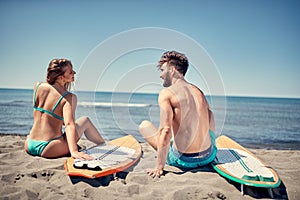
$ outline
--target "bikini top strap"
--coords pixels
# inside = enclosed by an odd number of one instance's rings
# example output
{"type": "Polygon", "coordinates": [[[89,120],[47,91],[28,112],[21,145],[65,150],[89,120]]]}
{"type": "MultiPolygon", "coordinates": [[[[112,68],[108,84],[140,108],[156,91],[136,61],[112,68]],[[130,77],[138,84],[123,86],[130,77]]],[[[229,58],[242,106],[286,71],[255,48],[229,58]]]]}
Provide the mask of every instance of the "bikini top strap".
{"type": "Polygon", "coordinates": [[[56,108],[63,98],[71,92],[66,91],[59,99],[56,103],[52,109],[52,112],[54,112],[56,108]]]}
{"type": "Polygon", "coordinates": [[[36,95],[38,88],[41,84],[41,82],[38,82],[36,86],[36,88],[34,92],[34,108],[36,105],[36,95]]]}

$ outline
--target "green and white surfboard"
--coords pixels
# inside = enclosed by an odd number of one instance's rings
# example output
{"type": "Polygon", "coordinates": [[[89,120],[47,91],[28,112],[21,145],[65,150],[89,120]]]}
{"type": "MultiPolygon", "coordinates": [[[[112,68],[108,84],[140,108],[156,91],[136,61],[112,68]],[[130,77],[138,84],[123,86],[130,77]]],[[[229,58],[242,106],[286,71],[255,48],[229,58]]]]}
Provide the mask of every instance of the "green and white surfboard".
{"type": "MultiPolygon", "coordinates": [[[[214,161],[212,164],[213,168],[222,176],[230,180],[241,184],[241,191],[243,194],[243,186],[245,185],[257,187],[271,188],[275,188],[279,186],[281,182],[279,177],[275,170],[265,164],[251,152],[239,144],[228,137],[221,134],[216,140],[216,144],[218,149],[218,152],[214,161]]],[[[271,193],[271,190],[268,191],[271,193]]]]}

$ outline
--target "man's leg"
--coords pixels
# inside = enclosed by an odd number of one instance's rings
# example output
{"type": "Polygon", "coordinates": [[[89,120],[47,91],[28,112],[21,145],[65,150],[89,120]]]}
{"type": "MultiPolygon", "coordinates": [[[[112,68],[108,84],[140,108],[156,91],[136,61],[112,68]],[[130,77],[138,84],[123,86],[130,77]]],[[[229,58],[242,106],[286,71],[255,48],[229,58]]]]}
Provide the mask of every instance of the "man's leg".
{"type": "Polygon", "coordinates": [[[139,126],[139,130],[141,134],[148,143],[156,150],[157,150],[157,133],[158,129],[149,121],[148,120],[144,120],[139,126]]]}

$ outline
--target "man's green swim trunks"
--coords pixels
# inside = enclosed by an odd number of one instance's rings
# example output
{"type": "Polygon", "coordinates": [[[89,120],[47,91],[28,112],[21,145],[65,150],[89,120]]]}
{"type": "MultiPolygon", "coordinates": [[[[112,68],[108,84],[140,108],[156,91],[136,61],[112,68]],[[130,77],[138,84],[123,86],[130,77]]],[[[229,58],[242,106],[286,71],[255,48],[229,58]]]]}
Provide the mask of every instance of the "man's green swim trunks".
{"type": "Polygon", "coordinates": [[[173,141],[171,140],[170,148],[169,151],[166,164],[167,163],[168,165],[175,166],[181,168],[190,169],[200,167],[208,164],[214,160],[216,156],[217,152],[217,148],[215,144],[215,135],[213,131],[209,130],[210,138],[211,136],[211,141],[212,145],[206,150],[201,152],[195,153],[183,153],[179,152],[176,148],[173,147],[173,141]]]}

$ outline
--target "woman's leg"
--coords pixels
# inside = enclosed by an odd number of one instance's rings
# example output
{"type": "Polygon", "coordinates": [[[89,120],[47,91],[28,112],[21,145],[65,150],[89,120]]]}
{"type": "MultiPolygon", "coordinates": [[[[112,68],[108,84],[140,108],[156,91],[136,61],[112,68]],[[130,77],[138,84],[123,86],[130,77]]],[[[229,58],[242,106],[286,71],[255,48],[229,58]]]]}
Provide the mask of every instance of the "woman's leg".
{"type": "MultiPolygon", "coordinates": [[[[78,142],[82,135],[84,133],[87,138],[88,139],[93,142],[97,144],[105,143],[104,142],[104,140],[100,134],[92,123],[89,119],[88,117],[80,117],[76,122],[76,126],[77,136],[76,141],[78,142]]],[[[41,155],[42,157],[49,158],[55,158],[64,156],[70,153],[69,150],[66,138],[65,136],[62,137],[58,139],[54,140],[53,140],[46,146],[41,155]]],[[[27,147],[26,145],[25,148],[27,147]]]]}
{"type": "Polygon", "coordinates": [[[141,134],[148,143],[156,150],[157,150],[157,133],[158,129],[149,121],[145,120],[139,125],[139,130],[141,134]]]}
{"type": "Polygon", "coordinates": [[[76,121],[76,129],[78,137],[78,141],[80,139],[83,133],[84,133],[87,139],[95,143],[96,144],[100,144],[105,142],[104,140],[96,128],[93,124],[88,117],[85,116],[80,118],[76,121]]]}

